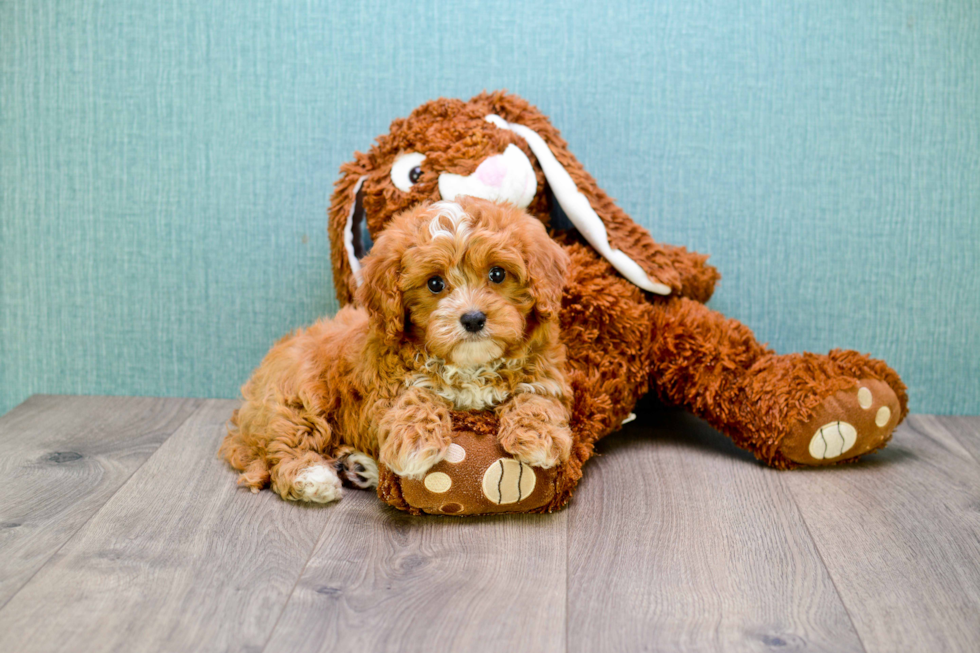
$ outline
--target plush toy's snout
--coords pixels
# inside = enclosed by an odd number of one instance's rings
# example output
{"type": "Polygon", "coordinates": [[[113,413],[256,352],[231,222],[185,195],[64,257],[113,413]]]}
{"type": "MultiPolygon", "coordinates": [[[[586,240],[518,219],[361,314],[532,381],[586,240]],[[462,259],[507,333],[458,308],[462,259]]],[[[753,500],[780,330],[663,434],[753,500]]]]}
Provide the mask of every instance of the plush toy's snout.
{"type": "Polygon", "coordinates": [[[537,182],[533,166],[524,153],[511,143],[502,154],[490,156],[484,159],[473,174],[466,176],[442,172],[439,176],[439,189],[442,199],[452,201],[459,195],[466,195],[499,202],[508,202],[519,208],[527,208],[537,191],[537,182]]]}

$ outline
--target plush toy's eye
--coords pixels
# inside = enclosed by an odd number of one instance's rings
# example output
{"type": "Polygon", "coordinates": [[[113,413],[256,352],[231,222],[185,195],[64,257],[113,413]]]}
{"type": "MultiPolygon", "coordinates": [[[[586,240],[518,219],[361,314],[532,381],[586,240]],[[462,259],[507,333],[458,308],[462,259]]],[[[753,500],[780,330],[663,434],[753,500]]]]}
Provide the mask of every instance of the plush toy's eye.
{"type": "Polygon", "coordinates": [[[445,288],[445,284],[442,278],[438,276],[434,276],[429,278],[427,282],[427,287],[432,293],[437,294],[441,292],[445,288]]]}
{"type": "Polygon", "coordinates": [[[390,175],[393,183],[400,190],[404,192],[408,192],[414,183],[418,181],[422,174],[420,165],[426,157],[422,154],[413,152],[401,154],[395,161],[392,166],[390,175]]]}
{"type": "Polygon", "coordinates": [[[499,284],[503,282],[506,276],[506,273],[504,269],[500,267],[493,267],[489,272],[489,277],[490,281],[496,284],[499,284]]]}

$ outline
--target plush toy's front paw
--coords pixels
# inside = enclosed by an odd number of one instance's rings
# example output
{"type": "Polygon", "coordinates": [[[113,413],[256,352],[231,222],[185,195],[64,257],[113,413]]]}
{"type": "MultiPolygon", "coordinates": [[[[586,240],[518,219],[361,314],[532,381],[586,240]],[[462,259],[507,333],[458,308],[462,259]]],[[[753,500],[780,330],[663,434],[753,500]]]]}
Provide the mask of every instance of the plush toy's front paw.
{"type": "Polygon", "coordinates": [[[499,441],[504,450],[513,455],[517,460],[538,467],[547,469],[568,461],[572,443],[572,435],[567,423],[565,408],[556,400],[536,395],[519,395],[510,408],[501,412],[500,421],[499,441]]]}
{"type": "Polygon", "coordinates": [[[886,382],[875,379],[864,379],[856,382],[854,386],[827,397],[813,412],[809,419],[791,425],[780,446],[784,455],[793,462],[809,465],[830,464],[851,459],[880,448],[885,445],[901,418],[901,405],[895,392],[886,382]]]}
{"type": "Polygon", "coordinates": [[[379,461],[398,475],[406,478],[421,479],[432,466],[444,459],[451,442],[451,432],[441,424],[425,424],[408,423],[397,425],[392,429],[381,448],[379,461]]]}

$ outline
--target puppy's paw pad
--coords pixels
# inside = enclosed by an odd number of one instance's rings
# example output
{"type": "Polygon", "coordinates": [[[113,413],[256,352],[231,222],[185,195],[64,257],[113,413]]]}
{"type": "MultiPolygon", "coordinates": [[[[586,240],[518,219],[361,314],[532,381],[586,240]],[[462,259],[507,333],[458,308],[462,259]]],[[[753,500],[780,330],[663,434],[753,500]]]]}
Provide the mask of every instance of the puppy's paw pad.
{"type": "Polygon", "coordinates": [[[329,503],[340,499],[343,493],[340,479],[332,467],[325,465],[315,465],[305,469],[297,475],[293,483],[293,490],[297,500],[316,503],[329,503]]]}
{"type": "Polygon", "coordinates": [[[373,458],[359,451],[355,451],[337,460],[338,472],[342,480],[354,487],[361,489],[377,487],[379,480],[379,473],[377,464],[373,458]]]}

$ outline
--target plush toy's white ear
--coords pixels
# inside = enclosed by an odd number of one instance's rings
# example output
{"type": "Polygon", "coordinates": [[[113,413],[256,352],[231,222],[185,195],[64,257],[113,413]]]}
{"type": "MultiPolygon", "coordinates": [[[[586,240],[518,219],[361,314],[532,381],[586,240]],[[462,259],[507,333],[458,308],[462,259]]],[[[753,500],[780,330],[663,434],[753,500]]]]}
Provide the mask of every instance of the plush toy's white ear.
{"type": "Polygon", "coordinates": [[[626,254],[620,250],[611,248],[604,223],[594,210],[585,196],[579,191],[571,177],[562,165],[558,162],[547,143],[536,132],[525,126],[514,123],[509,123],[496,114],[490,114],[484,118],[502,129],[512,130],[524,139],[539,162],[556,199],[571,222],[598,253],[608,260],[626,279],[643,289],[661,295],[668,295],[672,292],[668,286],[650,279],[642,268],[626,254]]]}
{"type": "Polygon", "coordinates": [[[357,286],[362,285],[361,267],[357,250],[361,249],[360,255],[363,255],[363,247],[355,248],[355,226],[358,230],[357,237],[360,245],[362,223],[364,223],[363,208],[358,196],[363,183],[367,177],[362,175],[357,181],[352,191],[353,195],[351,209],[348,214],[344,232],[344,244],[349,264],[357,286]]]}

